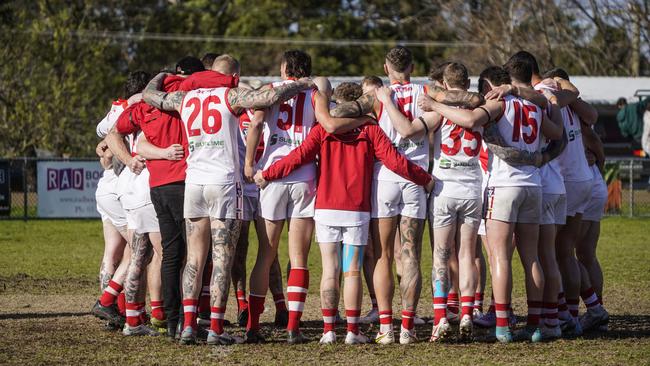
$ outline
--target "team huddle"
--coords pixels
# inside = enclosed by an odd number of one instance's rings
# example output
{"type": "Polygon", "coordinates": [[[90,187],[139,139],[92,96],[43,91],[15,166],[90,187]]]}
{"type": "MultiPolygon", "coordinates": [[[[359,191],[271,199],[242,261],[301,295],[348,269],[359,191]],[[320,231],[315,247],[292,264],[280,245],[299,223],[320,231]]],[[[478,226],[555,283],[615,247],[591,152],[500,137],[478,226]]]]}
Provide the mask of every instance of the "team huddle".
{"type": "Polygon", "coordinates": [[[426,323],[417,314],[422,285],[421,257],[424,228],[427,221],[434,263],[431,272],[433,315],[430,342],[458,339],[472,341],[474,327],[491,328],[497,341],[544,341],[607,329],[609,316],[602,304],[603,275],[595,252],[608,191],[601,173],[605,159],[602,144],[593,129],[598,112],[582,98],[564,70],[557,68],[541,74],[533,54],[520,50],[502,66],[491,66],[480,72],[478,92],[471,92],[468,69],[458,61],[432,66],[427,86],[410,83],[413,61],[410,50],[398,45],[385,54],[384,70],[391,84],[385,87],[379,77],[369,75],[360,83],[344,82],[333,90],[327,78],[311,76],[311,56],[300,50],[285,51],[280,66],[282,81],[266,85],[249,85],[239,80],[240,64],[233,56],[211,54],[181,59],[172,72],[162,72],[152,78],[143,71],[129,74],[123,99],[118,99],[96,129],[102,139],[96,149],[105,172],[97,187],[97,208],[103,219],[105,249],[99,276],[102,293],[91,312],[127,336],[165,334],[185,345],[204,341],[211,345],[266,342],[259,326],[267,292],[271,291],[275,305],[275,326],[286,327],[288,344],[310,342],[299,328],[309,286],[308,255],[314,233],[322,258],[320,296],[323,324],[322,344],[336,343],[336,322],[347,322],[346,344],[368,344],[370,338],[360,331],[359,323],[380,323],[374,341],[379,344],[418,342],[414,325],[426,323]],[[516,247],[524,270],[528,313],[525,327],[515,330],[516,319],[512,307],[512,257],[516,247]],[[244,338],[224,332],[225,314],[231,282],[237,295],[238,325],[246,328],[244,338]],[[289,259],[286,299],[277,253],[286,221],[289,259]],[[260,244],[246,293],[246,260],[251,222],[260,244]],[[393,327],[394,263],[401,301],[401,324],[397,341],[393,327]],[[493,287],[489,307],[484,313],[483,300],[488,267],[493,287]],[[364,278],[373,307],[365,317],[361,315],[364,278]],[[345,321],[337,307],[343,296],[345,321]],[[587,310],[579,317],[579,298],[587,310]],[[144,310],[147,292],[151,311],[144,310]]]}

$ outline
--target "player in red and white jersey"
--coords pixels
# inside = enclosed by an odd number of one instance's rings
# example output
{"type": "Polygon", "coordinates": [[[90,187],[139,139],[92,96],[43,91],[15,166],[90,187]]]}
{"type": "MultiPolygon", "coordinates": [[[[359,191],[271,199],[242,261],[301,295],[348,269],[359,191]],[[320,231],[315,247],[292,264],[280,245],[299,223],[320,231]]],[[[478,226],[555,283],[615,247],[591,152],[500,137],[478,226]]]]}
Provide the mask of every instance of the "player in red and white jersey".
{"type": "MultiPolygon", "coordinates": [[[[512,338],[508,323],[508,311],[511,294],[511,280],[512,236],[514,232],[517,245],[526,275],[527,291],[528,298],[532,306],[529,306],[529,325],[537,327],[542,306],[537,309],[536,304],[541,302],[544,280],[537,255],[537,245],[539,225],[541,213],[541,183],[538,169],[533,165],[512,166],[497,155],[493,155],[488,166],[490,171],[487,200],[486,225],[491,257],[494,293],[497,318],[496,338],[503,342],[510,342],[512,338]]],[[[457,123],[480,121],[484,123],[495,120],[499,135],[504,137],[509,145],[532,155],[539,149],[539,136],[541,131],[550,138],[557,139],[562,137],[562,128],[546,117],[541,108],[526,100],[508,95],[500,102],[492,100],[487,101],[485,106],[471,111],[452,108],[437,108],[439,112],[457,123]]],[[[509,73],[516,88],[530,88],[531,69],[528,64],[514,62],[506,64],[505,68],[509,73]]],[[[534,330],[529,336],[535,341],[540,334],[534,330]]]]}
{"type": "MultiPolygon", "coordinates": [[[[578,91],[568,80],[569,76],[564,70],[557,68],[544,73],[544,79],[536,85],[552,84],[551,92],[561,109],[565,128],[569,138],[568,146],[558,159],[562,171],[567,192],[567,212],[566,225],[558,231],[556,242],[557,256],[560,267],[568,309],[576,326],[574,330],[575,335],[583,332],[582,323],[586,324],[591,329],[607,324],[609,317],[607,312],[598,301],[588,300],[595,295],[590,283],[588,272],[584,271],[580,262],[590,263],[591,268],[595,268],[595,242],[591,241],[586,247],[581,241],[580,235],[584,213],[592,197],[593,181],[593,174],[588,164],[584,151],[585,142],[582,136],[588,133],[591,147],[599,143],[590,128],[597,121],[597,111],[592,106],[578,98],[578,91]],[[585,322],[578,320],[578,295],[589,304],[585,322]]],[[[567,329],[568,322],[563,328],[567,329]]]]}
{"type": "MultiPolygon", "coordinates": [[[[422,236],[424,220],[426,216],[426,196],[423,189],[406,181],[390,172],[380,163],[376,163],[373,184],[373,206],[372,219],[373,243],[381,254],[377,261],[374,277],[375,288],[380,312],[380,330],[375,341],[382,343],[392,343],[394,339],[392,327],[392,301],[394,288],[392,265],[396,229],[400,225],[401,243],[402,275],[400,285],[402,296],[402,324],[399,341],[404,344],[415,342],[414,319],[421,286],[420,257],[422,236]]],[[[420,117],[422,113],[417,106],[418,97],[429,93],[442,101],[453,103],[463,102],[476,105],[480,104],[482,98],[466,93],[446,93],[410,83],[410,75],[413,69],[412,54],[407,48],[399,46],[390,50],[385,58],[384,70],[388,76],[394,93],[393,99],[400,107],[401,113],[411,119],[420,117]]],[[[355,102],[342,103],[331,111],[333,117],[353,117],[372,112],[377,116],[381,127],[398,149],[403,154],[412,162],[424,168],[428,166],[428,137],[404,138],[394,129],[392,119],[382,111],[382,105],[373,93],[367,93],[355,102]]]]}
{"type": "MultiPolygon", "coordinates": [[[[313,223],[316,169],[314,162],[305,165],[281,180],[272,183],[260,193],[260,206],[259,215],[263,220],[264,234],[259,237],[260,245],[256,262],[250,277],[249,314],[246,339],[250,343],[264,342],[259,332],[259,318],[264,308],[264,299],[269,283],[269,273],[273,262],[276,258],[281,234],[286,220],[289,227],[288,242],[290,265],[287,291],[289,318],[287,326],[289,343],[302,343],[306,340],[300,331],[299,327],[309,282],[307,260],[314,227],[313,223]]],[[[315,90],[305,90],[292,98],[269,109],[265,114],[265,123],[253,123],[248,133],[245,169],[245,176],[251,181],[257,164],[262,170],[268,168],[271,164],[287,155],[301,144],[315,123],[313,100],[315,90]],[[264,152],[258,164],[254,161],[255,151],[263,134],[264,138],[264,152]]],[[[272,85],[271,90],[296,84],[296,79],[309,76],[311,72],[311,57],[301,50],[291,50],[284,53],[280,68],[283,81],[272,85]]]]}
{"type": "MultiPolygon", "coordinates": [[[[238,324],[244,328],[248,322],[248,302],[246,296],[246,260],[249,244],[248,240],[250,223],[254,221],[257,237],[264,235],[262,230],[257,230],[256,218],[259,212],[259,188],[253,183],[244,183],[243,198],[242,225],[231,274],[233,284],[237,298],[238,310],[238,324]]],[[[281,268],[277,256],[270,269],[270,275],[269,287],[276,307],[275,326],[286,326],[288,315],[284,294],[281,268]]],[[[240,137],[238,146],[239,162],[245,161],[247,134],[252,120],[262,121],[264,117],[264,112],[248,110],[240,116],[239,125],[240,137]]],[[[262,141],[257,150],[256,161],[260,158],[264,148],[262,141]]],[[[242,178],[244,164],[241,165],[242,178]]]]}
{"type": "MultiPolygon", "coordinates": [[[[239,340],[223,331],[223,323],[230,282],[230,275],[241,224],[241,208],[242,190],[237,149],[239,137],[239,115],[247,108],[265,108],[288,99],[300,92],[313,86],[311,81],[305,80],[271,89],[258,91],[227,86],[183,92],[166,93],[158,90],[165,74],[158,74],[145,89],[144,99],[147,103],[163,110],[176,110],[181,114],[190,147],[187,162],[184,213],[186,219],[188,240],[188,254],[183,276],[183,292],[184,324],[180,339],[183,344],[195,343],[196,337],[196,322],[198,298],[201,288],[201,276],[210,243],[209,235],[212,234],[212,258],[213,262],[211,324],[208,340],[209,344],[233,344],[239,340]]],[[[215,59],[211,70],[238,80],[240,71],[239,62],[230,55],[222,55],[215,59]]]]}

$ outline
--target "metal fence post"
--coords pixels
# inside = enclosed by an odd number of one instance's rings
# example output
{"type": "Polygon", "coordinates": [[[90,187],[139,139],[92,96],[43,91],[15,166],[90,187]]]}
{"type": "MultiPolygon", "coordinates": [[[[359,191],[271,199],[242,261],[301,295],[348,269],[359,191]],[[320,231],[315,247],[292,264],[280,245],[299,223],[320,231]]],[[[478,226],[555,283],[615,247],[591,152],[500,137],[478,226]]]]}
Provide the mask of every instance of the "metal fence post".
{"type": "Polygon", "coordinates": [[[22,174],[23,180],[24,202],[23,200],[24,207],[24,211],[23,220],[27,222],[28,216],[28,201],[27,180],[26,174],[27,162],[27,157],[23,157],[23,165],[22,174]]]}
{"type": "Polygon", "coordinates": [[[630,205],[629,217],[633,217],[634,215],[634,186],[633,188],[634,180],[634,172],[633,165],[634,161],[630,159],[629,164],[629,207],[630,205]]]}

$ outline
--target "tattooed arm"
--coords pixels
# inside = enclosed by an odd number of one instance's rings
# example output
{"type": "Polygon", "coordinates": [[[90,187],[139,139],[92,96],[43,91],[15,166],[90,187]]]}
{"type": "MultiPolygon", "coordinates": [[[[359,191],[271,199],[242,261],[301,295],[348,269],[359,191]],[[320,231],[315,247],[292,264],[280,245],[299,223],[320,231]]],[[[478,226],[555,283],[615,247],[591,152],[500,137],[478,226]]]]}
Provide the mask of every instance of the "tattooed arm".
{"type": "Polygon", "coordinates": [[[143,100],[148,104],[162,110],[171,111],[176,111],[180,112],[182,102],[186,92],[176,92],[168,93],[160,90],[163,81],[167,74],[165,73],[159,73],[148,83],[143,92],[143,100]]]}
{"type": "Polygon", "coordinates": [[[538,167],[542,166],[543,162],[542,152],[531,152],[510,147],[500,134],[498,127],[496,123],[492,123],[484,126],[483,136],[483,140],[491,152],[512,166],[531,165],[538,167]]]}
{"type": "Polygon", "coordinates": [[[505,84],[492,88],[484,97],[489,100],[499,100],[508,95],[512,95],[520,97],[531,102],[544,109],[548,107],[548,97],[543,94],[538,92],[532,88],[526,87],[522,87],[509,84],[505,84]]]}
{"type": "Polygon", "coordinates": [[[370,121],[370,118],[364,116],[356,118],[335,118],[330,115],[328,97],[320,91],[316,93],[315,102],[315,118],[327,133],[336,134],[344,133],[354,129],[370,121]]]}
{"type": "Polygon", "coordinates": [[[456,124],[464,128],[473,128],[481,126],[489,122],[491,118],[501,114],[503,110],[502,104],[493,100],[488,100],[485,105],[480,108],[471,110],[469,109],[455,108],[438,102],[427,96],[421,96],[418,100],[418,106],[425,111],[434,111],[454,122],[456,124]]]}
{"type": "MultiPolygon", "coordinates": [[[[129,167],[130,170],[136,174],[140,174],[145,166],[145,159],[138,155],[132,156],[128,149],[123,135],[118,132],[115,126],[114,126],[106,137],[106,141],[109,148],[117,159],[129,167]]],[[[124,113],[130,113],[129,111],[124,113]]]]}
{"type": "Polygon", "coordinates": [[[438,102],[441,103],[452,106],[457,106],[468,109],[473,109],[485,103],[485,99],[481,94],[462,90],[448,90],[432,85],[428,85],[427,91],[427,95],[438,102]]]}
{"type": "Polygon", "coordinates": [[[377,99],[374,90],[363,95],[355,101],[345,102],[339,104],[329,112],[332,117],[359,117],[374,112],[374,117],[377,118],[380,107],[380,103],[377,99]]]}
{"type": "Polygon", "coordinates": [[[304,90],[310,89],[314,87],[314,83],[309,78],[304,78],[294,82],[284,84],[276,87],[259,90],[251,90],[240,88],[236,88],[230,89],[227,96],[230,106],[236,113],[246,109],[263,109],[269,107],[274,104],[288,100],[304,90]]]}

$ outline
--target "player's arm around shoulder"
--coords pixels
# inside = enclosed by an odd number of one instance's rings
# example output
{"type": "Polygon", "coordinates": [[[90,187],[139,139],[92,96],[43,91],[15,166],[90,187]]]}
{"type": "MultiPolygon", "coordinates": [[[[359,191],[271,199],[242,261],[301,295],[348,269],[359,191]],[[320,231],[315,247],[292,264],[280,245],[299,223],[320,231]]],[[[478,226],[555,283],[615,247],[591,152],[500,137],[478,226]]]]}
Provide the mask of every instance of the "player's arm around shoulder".
{"type": "Polygon", "coordinates": [[[492,100],[487,100],[485,104],[474,109],[455,108],[439,102],[427,96],[421,96],[418,101],[418,106],[423,110],[436,112],[446,118],[458,125],[465,128],[473,128],[482,126],[503,113],[503,103],[492,100]]]}
{"type": "Polygon", "coordinates": [[[478,93],[460,90],[448,90],[435,86],[429,85],[426,89],[427,95],[437,102],[452,106],[458,106],[463,108],[472,109],[484,104],[485,99],[482,95],[478,93]]]}
{"type": "Polygon", "coordinates": [[[319,124],[325,132],[332,134],[344,133],[354,129],[368,122],[370,119],[364,116],[354,118],[350,117],[332,117],[329,108],[329,101],[327,95],[321,91],[317,91],[314,100],[315,104],[315,117],[319,124]]]}
{"type": "Polygon", "coordinates": [[[167,111],[175,111],[180,112],[183,100],[186,92],[182,91],[169,93],[162,91],[161,88],[164,78],[169,74],[163,73],[159,73],[148,83],[143,92],[143,100],[148,104],[159,109],[167,111]]]}
{"type": "Polygon", "coordinates": [[[312,80],[308,78],[304,78],[292,83],[288,83],[272,88],[262,88],[258,90],[253,90],[242,88],[235,88],[229,89],[227,96],[228,102],[233,111],[240,114],[244,109],[263,109],[269,107],[274,104],[288,100],[302,91],[313,88],[315,86],[312,80]]]}
{"type": "Polygon", "coordinates": [[[376,97],[374,90],[364,94],[355,101],[345,102],[339,104],[329,112],[332,117],[360,117],[367,114],[374,113],[375,116],[378,116],[381,109],[381,104],[376,97]]]}

